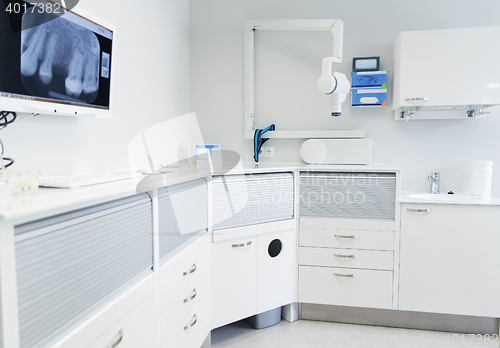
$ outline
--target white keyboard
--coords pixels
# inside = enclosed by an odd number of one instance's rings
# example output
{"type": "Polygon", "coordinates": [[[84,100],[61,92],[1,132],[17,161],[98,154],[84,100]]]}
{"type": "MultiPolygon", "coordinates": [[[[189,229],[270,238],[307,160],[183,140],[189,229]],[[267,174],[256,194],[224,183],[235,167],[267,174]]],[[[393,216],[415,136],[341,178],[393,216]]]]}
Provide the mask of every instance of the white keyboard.
{"type": "Polygon", "coordinates": [[[52,176],[40,177],[39,182],[39,186],[58,188],[74,188],[105,183],[137,177],[143,175],[136,171],[126,170],[119,170],[117,171],[110,171],[90,173],[56,176],[52,176]]]}

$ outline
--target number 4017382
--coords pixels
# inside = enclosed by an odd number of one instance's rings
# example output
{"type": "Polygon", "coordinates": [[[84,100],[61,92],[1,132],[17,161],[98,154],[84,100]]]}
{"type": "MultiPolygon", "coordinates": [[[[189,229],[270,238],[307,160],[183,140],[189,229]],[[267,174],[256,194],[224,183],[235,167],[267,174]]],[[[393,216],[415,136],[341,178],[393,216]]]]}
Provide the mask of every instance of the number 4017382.
{"type": "Polygon", "coordinates": [[[40,3],[21,4],[17,3],[8,3],[5,10],[6,12],[19,14],[17,13],[44,13],[63,14],[61,10],[61,6],[56,3],[52,3],[48,2],[44,3],[40,2],[40,3]]]}

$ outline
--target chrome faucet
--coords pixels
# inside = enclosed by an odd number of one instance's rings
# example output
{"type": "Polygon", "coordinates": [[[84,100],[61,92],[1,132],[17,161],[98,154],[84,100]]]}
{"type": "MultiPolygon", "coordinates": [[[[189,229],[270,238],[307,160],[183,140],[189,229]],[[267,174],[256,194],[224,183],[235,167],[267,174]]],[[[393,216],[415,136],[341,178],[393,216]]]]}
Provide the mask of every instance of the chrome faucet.
{"type": "Polygon", "coordinates": [[[440,173],[438,172],[434,172],[427,176],[427,179],[431,181],[430,192],[432,194],[439,194],[440,178],[440,173]]]}

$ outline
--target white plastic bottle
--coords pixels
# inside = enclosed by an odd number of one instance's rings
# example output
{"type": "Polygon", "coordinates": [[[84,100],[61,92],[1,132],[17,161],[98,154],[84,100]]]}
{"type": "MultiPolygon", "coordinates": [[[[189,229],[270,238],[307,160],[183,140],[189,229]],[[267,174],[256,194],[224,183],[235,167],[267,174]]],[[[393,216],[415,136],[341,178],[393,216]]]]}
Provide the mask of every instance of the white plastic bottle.
{"type": "Polygon", "coordinates": [[[471,181],[470,194],[478,196],[491,196],[492,176],[492,161],[474,161],[471,173],[471,181]]]}

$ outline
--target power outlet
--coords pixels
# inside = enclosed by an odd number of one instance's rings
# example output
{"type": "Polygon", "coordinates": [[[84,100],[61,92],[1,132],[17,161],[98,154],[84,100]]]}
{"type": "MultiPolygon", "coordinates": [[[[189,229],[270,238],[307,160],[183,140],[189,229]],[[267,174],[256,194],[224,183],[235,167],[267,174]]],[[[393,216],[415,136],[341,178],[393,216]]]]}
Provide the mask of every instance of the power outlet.
{"type": "Polygon", "coordinates": [[[259,156],[264,157],[274,157],[274,147],[272,146],[263,146],[260,151],[259,154],[259,156]]]}

